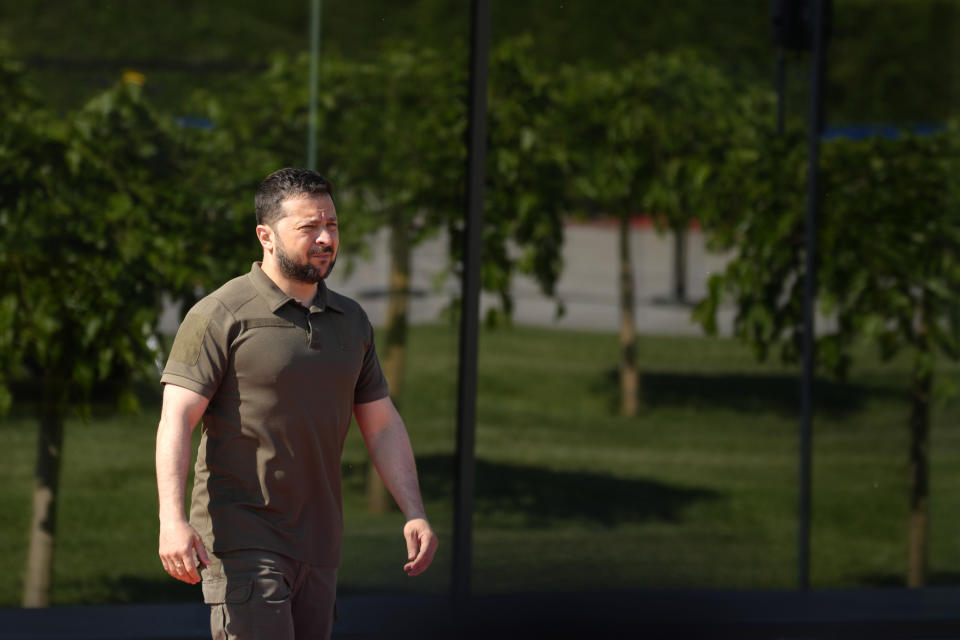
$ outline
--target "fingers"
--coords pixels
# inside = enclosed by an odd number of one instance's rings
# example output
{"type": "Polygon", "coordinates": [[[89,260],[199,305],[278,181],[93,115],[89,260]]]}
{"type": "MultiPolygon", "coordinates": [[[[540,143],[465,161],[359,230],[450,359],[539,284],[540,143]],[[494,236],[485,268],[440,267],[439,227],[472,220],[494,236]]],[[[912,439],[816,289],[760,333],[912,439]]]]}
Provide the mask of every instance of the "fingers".
{"type": "Polygon", "coordinates": [[[403,570],[411,577],[423,573],[431,564],[440,542],[428,524],[423,531],[404,532],[408,543],[408,557],[411,561],[404,565],[403,570]],[[411,547],[411,532],[414,541],[411,547]]]}
{"type": "Polygon", "coordinates": [[[198,534],[189,525],[185,525],[161,530],[160,549],[160,558],[165,571],[172,577],[189,584],[195,584],[201,581],[199,570],[200,565],[206,565],[210,563],[209,556],[198,534]]]}
{"type": "Polygon", "coordinates": [[[192,552],[188,555],[171,557],[163,562],[164,568],[168,574],[177,579],[190,584],[195,584],[201,581],[196,558],[192,552]]]}
{"type": "Polygon", "coordinates": [[[211,562],[207,551],[204,544],[198,535],[195,539],[194,549],[197,554],[200,563],[204,566],[209,566],[211,562]]]}
{"type": "Polygon", "coordinates": [[[418,532],[410,527],[404,531],[404,536],[406,541],[407,551],[407,559],[411,561],[417,557],[420,548],[418,532]]]}
{"type": "Polygon", "coordinates": [[[433,560],[438,545],[436,537],[431,532],[427,532],[421,540],[419,552],[412,560],[404,566],[404,571],[411,577],[419,575],[429,567],[433,560]]]}
{"type": "Polygon", "coordinates": [[[189,562],[184,561],[182,566],[183,572],[186,576],[185,582],[196,584],[202,580],[199,571],[200,566],[208,566],[210,561],[204,545],[199,536],[194,536],[193,540],[193,544],[188,555],[189,562]]]}
{"type": "Polygon", "coordinates": [[[180,579],[191,584],[198,584],[201,580],[198,569],[198,562],[195,554],[191,551],[187,560],[185,560],[180,568],[182,577],[180,579]]]}

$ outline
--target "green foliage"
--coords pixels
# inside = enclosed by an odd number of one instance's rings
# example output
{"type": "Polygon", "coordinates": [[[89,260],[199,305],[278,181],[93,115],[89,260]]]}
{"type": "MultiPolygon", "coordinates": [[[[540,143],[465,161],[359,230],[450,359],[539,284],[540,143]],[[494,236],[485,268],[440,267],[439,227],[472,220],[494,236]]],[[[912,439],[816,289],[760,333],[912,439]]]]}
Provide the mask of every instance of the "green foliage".
{"type": "Polygon", "coordinates": [[[956,127],[925,138],[907,135],[894,141],[877,138],[860,143],[840,141],[826,145],[824,156],[824,183],[825,211],[835,222],[825,225],[821,237],[822,265],[818,278],[824,291],[823,312],[836,314],[839,321],[837,339],[847,341],[860,334],[876,342],[888,357],[906,346],[917,351],[916,373],[928,372],[934,352],[940,352],[954,359],[960,357],[960,303],[955,295],[960,285],[960,201],[956,183],[960,138],[956,127]]]}
{"type": "MultiPolygon", "coordinates": [[[[252,235],[251,194],[264,175],[279,166],[302,164],[303,137],[308,120],[305,57],[279,56],[256,83],[225,96],[209,90],[193,95],[193,112],[211,118],[212,128],[182,127],[154,112],[136,85],[122,84],[94,98],[82,109],[59,119],[38,104],[11,63],[2,67],[5,126],[0,158],[3,163],[3,297],[0,308],[7,329],[0,341],[5,374],[0,403],[9,405],[9,381],[43,378],[47,374],[67,377],[78,400],[104,380],[122,384],[129,373],[154,360],[145,340],[153,333],[163,293],[188,303],[198,294],[244,270],[256,248],[252,235]]],[[[320,160],[335,185],[347,228],[345,254],[358,253],[365,234],[385,225],[402,228],[413,243],[446,227],[453,235],[453,265],[458,265],[465,158],[465,50],[455,57],[407,44],[391,44],[374,62],[348,62],[329,55],[323,62],[318,120],[320,160]]],[[[526,60],[530,44],[507,42],[494,57],[490,137],[494,149],[488,173],[489,209],[484,231],[486,258],[483,286],[500,293],[505,311],[510,311],[509,283],[514,272],[533,274],[550,294],[560,271],[565,153],[551,106],[554,99],[547,76],[526,60]]]]}
{"type": "Polygon", "coordinates": [[[343,188],[341,199],[347,214],[365,218],[370,229],[386,226],[403,231],[414,244],[442,228],[448,221],[461,215],[463,203],[463,172],[465,164],[466,94],[465,52],[462,46],[445,53],[404,43],[395,43],[386,48],[374,62],[360,64],[337,63],[329,60],[324,65],[324,86],[333,86],[342,99],[328,111],[321,128],[323,156],[342,174],[343,188]]]}
{"type": "Polygon", "coordinates": [[[651,213],[660,226],[679,227],[696,217],[712,216],[719,219],[729,215],[729,201],[715,195],[727,150],[738,145],[737,139],[748,135],[753,121],[769,109],[772,116],[772,98],[768,92],[735,85],[715,67],[688,51],[661,55],[653,54],[614,72],[567,68],[562,77],[561,99],[568,128],[571,163],[574,167],[571,182],[573,196],[581,203],[581,209],[620,215],[651,213]]]}
{"type": "MultiPolygon", "coordinates": [[[[198,270],[190,233],[196,226],[189,193],[180,186],[189,169],[185,149],[172,122],[155,114],[143,99],[137,86],[121,85],[107,91],[67,118],[56,118],[24,92],[18,103],[6,97],[3,132],[0,136],[0,274],[0,314],[4,329],[0,342],[1,398],[8,406],[12,382],[38,381],[68,387],[68,400],[81,404],[98,384],[110,381],[110,391],[124,393],[129,375],[152,363],[155,355],[146,342],[154,332],[163,292],[175,292],[189,280],[184,274],[198,270]]],[[[3,81],[14,88],[20,81],[6,66],[3,81]]]]}
{"type": "MultiPolygon", "coordinates": [[[[459,173],[462,169],[463,99],[456,95],[438,96],[436,91],[460,91],[456,78],[459,67],[434,53],[399,44],[373,63],[348,62],[334,55],[324,56],[320,70],[317,112],[318,170],[332,181],[344,230],[341,251],[348,260],[364,251],[364,236],[400,216],[414,233],[425,233],[459,209],[459,173]]],[[[217,191],[226,199],[219,204],[232,211],[237,223],[234,239],[244,233],[252,239],[252,196],[260,180],[278,167],[305,165],[305,136],[309,125],[308,62],[307,55],[274,55],[270,67],[254,81],[226,92],[199,91],[191,98],[192,110],[210,119],[214,129],[201,135],[224,159],[216,168],[217,191]]]]}
{"type": "MultiPolygon", "coordinates": [[[[907,347],[924,354],[916,361],[917,373],[931,365],[927,361],[936,352],[957,359],[960,341],[960,307],[955,293],[960,285],[960,202],[957,187],[958,129],[954,126],[930,136],[903,135],[895,139],[833,140],[822,144],[821,184],[822,212],[818,225],[818,299],[820,316],[830,319],[817,341],[822,365],[842,375],[849,363],[849,350],[858,339],[865,338],[875,343],[886,358],[907,347]]],[[[732,224],[713,230],[714,247],[738,249],[726,272],[712,277],[709,296],[696,313],[707,330],[715,330],[713,319],[723,299],[732,298],[738,310],[735,333],[757,347],[761,356],[776,346],[787,360],[796,359],[802,327],[801,292],[804,269],[805,154],[801,136],[795,131],[781,138],[766,136],[758,147],[733,150],[730,162],[737,185],[740,214],[732,224]]]]}
{"type": "Polygon", "coordinates": [[[576,199],[602,211],[614,214],[633,212],[641,199],[642,187],[634,177],[641,171],[645,156],[641,151],[643,130],[651,116],[639,96],[633,94],[636,88],[628,82],[632,74],[627,70],[622,79],[607,71],[591,72],[585,69],[566,68],[559,80],[559,88],[562,118],[568,123],[567,135],[571,147],[578,149],[572,159],[571,191],[576,199]],[[581,144],[590,140],[593,144],[581,144]]]}
{"type": "MultiPolygon", "coordinates": [[[[364,236],[383,227],[407,234],[412,245],[447,228],[451,238],[451,271],[460,270],[466,157],[466,51],[462,43],[450,45],[452,53],[401,42],[390,42],[371,61],[349,61],[331,53],[321,60],[317,117],[319,170],[333,182],[344,229],[342,251],[346,258],[364,253],[364,236]]],[[[512,305],[509,294],[513,273],[533,274],[545,292],[552,294],[561,269],[562,215],[565,210],[565,150],[548,75],[529,61],[530,40],[505,41],[492,55],[488,128],[489,154],[484,232],[483,287],[498,294],[508,315],[512,305]]],[[[210,91],[198,92],[192,102],[194,111],[212,119],[214,130],[195,134],[223,153],[223,161],[216,168],[217,193],[236,193],[233,217],[238,219],[242,192],[252,193],[258,180],[275,167],[303,164],[303,144],[309,118],[307,84],[303,73],[308,58],[277,55],[268,70],[250,86],[222,96],[210,91]]]]}
{"type": "Polygon", "coordinates": [[[661,226],[684,227],[692,218],[717,217],[722,218],[730,214],[726,201],[716,196],[716,187],[727,150],[754,127],[757,119],[768,117],[773,114],[773,97],[770,92],[736,84],[716,67],[696,55],[680,52],[666,56],[650,56],[643,65],[644,101],[652,116],[645,149],[648,155],[648,181],[642,205],[661,226]]]}
{"type": "Polygon", "coordinates": [[[723,273],[712,275],[708,283],[708,296],[697,308],[694,315],[709,333],[716,333],[716,314],[727,295],[735,295],[738,310],[734,333],[755,347],[758,358],[765,359],[771,346],[782,346],[784,359],[796,358],[802,284],[798,271],[803,269],[803,248],[802,227],[806,173],[803,130],[791,126],[783,136],[776,136],[772,128],[760,126],[748,131],[725,154],[718,195],[737,214],[728,218],[707,217],[704,222],[711,247],[716,250],[736,250],[736,255],[723,273]]]}
{"type": "MultiPolygon", "coordinates": [[[[509,294],[514,273],[532,276],[545,294],[552,296],[562,268],[563,222],[569,207],[566,182],[569,171],[568,150],[562,132],[564,126],[551,76],[533,62],[531,39],[522,37],[502,42],[491,54],[488,109],[488,152],[486,170],[483,247],[483,283],[486,288],[499,293],[504,311],[509,314],[513,304],[509,294]]],[[[462,245],[459,225],[452,225],[451,245],[457,258],[462,245]]]]}

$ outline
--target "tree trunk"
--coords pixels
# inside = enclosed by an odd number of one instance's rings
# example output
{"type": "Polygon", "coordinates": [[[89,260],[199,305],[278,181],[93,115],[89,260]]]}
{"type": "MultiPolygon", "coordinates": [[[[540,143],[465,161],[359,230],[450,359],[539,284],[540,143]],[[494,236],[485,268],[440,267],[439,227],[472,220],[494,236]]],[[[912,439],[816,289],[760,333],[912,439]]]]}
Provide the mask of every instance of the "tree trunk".
{"type": "Polygon", "coordinates": [[[45,383],[43,402],[38,411],[39,427],[33,503],[33,512],[22,601],[23,607],[45,607],[50,605],[50,593],[56,526],[56,512],[63,443],[63,421],[65,409],[65,394],[62,382],[47,379],[45,383]]]}
{"type": "Polygon", "coordinates": [[[672,297],[674,302],[679,303],[685,303],[687,300],[687,270],[688,236],[687,229],[682,223],[673,228],[674,249],[673,256],[673,268],[672,297]]]}
{"type": "Polygon", "coordinates": [[[635,324],[635,288],[630,241],[629,217],[625,213],[620,220],[619,247],[620,354],[619,373],[620,382],[621,414],[625,416],[636,416],[640,399],[640,394],[636,360],[636,346],[637,338],[635,324]]]}
{"type": "MultiPolygon", "coordinates": [[[[384,355],[384,373],[390,386],[392,401],[400,408],[405,382],[405,367],[408,327],[408,320],[411,268],[411,250],[409,232],[403,220],[399,216],[394,218],[390,228],[390,245],[391,265],[387,312],[386,341],[382,351],[384,355]]],[[[373,464],[369,464],[367,483],[368,510],[375,513],[385,513],[390,507],[389,496],[373,464]]]]}
{"type": "Polygon", "coordinates": [[[927,535],[929,524],[929,452],[930,400],[932,385],[932,373],[928,367],[921,371],[914,371],[911,390],[912,406],[910,420],[910,502],[909,553],[907,583],[909,587],[925,586],[927,579],[927,558],[928,554],[927,535]]]}

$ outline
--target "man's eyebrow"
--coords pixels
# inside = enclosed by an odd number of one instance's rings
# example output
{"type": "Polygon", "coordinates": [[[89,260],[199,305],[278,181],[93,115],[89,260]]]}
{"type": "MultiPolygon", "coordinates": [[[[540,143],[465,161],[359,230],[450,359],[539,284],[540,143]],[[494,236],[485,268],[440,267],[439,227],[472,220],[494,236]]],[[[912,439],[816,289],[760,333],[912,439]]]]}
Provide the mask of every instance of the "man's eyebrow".
{"type": "Polygon", "coordinates": [[[321,210],[317,212],[312,212],[301,217],[300,220],[301,222],[312,221],[316,221],[320,219],[325,218],[328,220],[337,220],[337,215],[334,213],[331,214],[321,210]]]}

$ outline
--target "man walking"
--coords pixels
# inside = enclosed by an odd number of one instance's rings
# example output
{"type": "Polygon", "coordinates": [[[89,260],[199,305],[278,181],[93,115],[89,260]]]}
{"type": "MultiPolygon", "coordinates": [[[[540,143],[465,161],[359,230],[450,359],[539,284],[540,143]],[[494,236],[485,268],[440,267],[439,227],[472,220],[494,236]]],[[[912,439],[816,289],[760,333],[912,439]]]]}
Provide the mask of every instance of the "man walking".
{"type": "Polygon", "coordinates": [[[263,249],[263,261],[195,304],[180,326],[161,380],[164,388],[156,451],[160,526],[159,555],[167,573],[192,585],[202,580],[203,600],[210,605],[213,638],[268,638],[272,640],[329,637],[335,612],[336,572],[340,562],[342,530],[340,457],[351,415],[355,417],[372,460],[407,520],[403,531],[409,554],[403,571],[416,576],[431,564],[438,542],[426,518],[407,430],[393,405],[376,353],[371,325],[359,304],[326,288],[324,280],[335,264],[340,239],[331,185],[317,173],[304,169],[281,169],[265,178],[255,196],[256,232],[263,249]],[[190,456],[190,432],[203,417],[189,521],[183,509],[190,456]]]}

